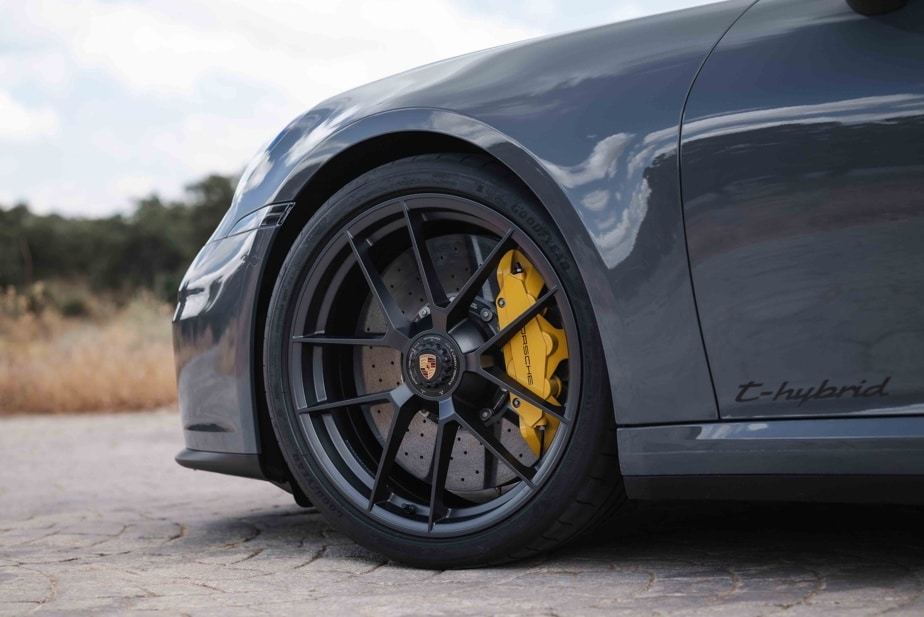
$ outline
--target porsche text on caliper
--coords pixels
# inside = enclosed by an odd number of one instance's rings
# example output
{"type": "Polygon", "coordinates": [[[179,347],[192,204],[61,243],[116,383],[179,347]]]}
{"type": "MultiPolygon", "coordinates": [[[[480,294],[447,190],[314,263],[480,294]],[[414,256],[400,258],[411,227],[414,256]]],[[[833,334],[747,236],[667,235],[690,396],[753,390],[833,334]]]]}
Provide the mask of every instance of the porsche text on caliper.
{"type": "MultiPolygon", "coordinates": [[[[557,405],[562,386],[561,381],[554,373],[562,361],[568,358],[568,350],[564,331],[552,325],[543,315],[539,314],[523,326],[503,348],[506,370],[510,377],[543,399],[557,405]]],[[[499,327],[504,328],[536,302],[546,283],[538,271],[518,250],[511,250],[504,255],[498,267],[497,276],[500,289],[496,302],[499,327]]],[[[519,417],[520,431],[525,441],[537,456],[541,456],[550,444],[558,425],[558,420],[510,392],[511,405],[519,417]]]]}

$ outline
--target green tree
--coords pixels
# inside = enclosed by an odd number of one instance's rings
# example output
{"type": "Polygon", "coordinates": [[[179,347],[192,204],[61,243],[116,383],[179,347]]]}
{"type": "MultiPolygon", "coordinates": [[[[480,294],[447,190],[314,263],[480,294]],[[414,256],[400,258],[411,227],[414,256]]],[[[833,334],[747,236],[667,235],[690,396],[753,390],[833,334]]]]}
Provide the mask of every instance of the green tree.
{"type": "Polygon", "coordinates": [[[187,186],[186,199],[165,204],[156,193],[138,201],[132,214],[126,217],[119,215],[99,219],[69,218],[58,215],[35,215],[24,203],[7,210],[0,207],[0,286],[13,285],[19,286],[46,279],[80,279],[89,281],[95,289],[118,290],[149,289],[166,298],[174,296],[183,272],[212,233],[229,206],[233,195],[235,178],[213,174],[187,186]]]}

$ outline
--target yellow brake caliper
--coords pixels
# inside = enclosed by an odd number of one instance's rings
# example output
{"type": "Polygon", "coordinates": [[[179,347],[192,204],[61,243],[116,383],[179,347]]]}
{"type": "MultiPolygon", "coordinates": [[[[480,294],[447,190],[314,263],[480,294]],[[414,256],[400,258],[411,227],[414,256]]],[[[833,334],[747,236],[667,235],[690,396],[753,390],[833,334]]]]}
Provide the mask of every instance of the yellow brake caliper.
{"type": "MultiPolygon", "coordinates": [[[[521,329],[503,348],[507,374],[546,401],[558,405],[557,397],[561,394],[562,383],[554,374],[560,362],[568,358],[568,348],[564,331],[553,326],[540,314],[524,325],[521,329]]],[[[541,275],[522,253],[516,250],[511,250],[503,256],[498,267],[497,276],[500,289],[496,302],[499,325],[502,329],[535,303],[544,286],[544,281],[541,275]]],[[[519,417],[520,431],[525,441],[537,456],[541,456],[551,442],[559,423],[557,419],[510,392],[511,405],[519,417]]]]}

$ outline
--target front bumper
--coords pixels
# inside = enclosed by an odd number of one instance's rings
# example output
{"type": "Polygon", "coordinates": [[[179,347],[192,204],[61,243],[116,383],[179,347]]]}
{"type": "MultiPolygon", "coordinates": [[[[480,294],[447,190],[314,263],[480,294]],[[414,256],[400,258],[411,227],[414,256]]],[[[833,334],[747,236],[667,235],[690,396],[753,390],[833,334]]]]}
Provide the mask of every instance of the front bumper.
{"type": "Polygon", "coordinates": [[[183,280],[173,321],[173,334],[177,371],[179,402],[186,449],[176,459],[182,466],[253,477],[259,468],[260,440],[256,401],[254,340],[259,288],[265,258],[277,228],[261,227],[208,243],[199,253],[183,280]],[[243,455],[245,459],[217,455],[243,455]]]}
{"type": "Polygon", "coordinates": [[[181,466],[196,470],[209,471],[248,478],[266,480],[260,464],[260,457],[256,454],[244,454],[222,453],[183,449],[175,457],[176,462],[181,466]]]}

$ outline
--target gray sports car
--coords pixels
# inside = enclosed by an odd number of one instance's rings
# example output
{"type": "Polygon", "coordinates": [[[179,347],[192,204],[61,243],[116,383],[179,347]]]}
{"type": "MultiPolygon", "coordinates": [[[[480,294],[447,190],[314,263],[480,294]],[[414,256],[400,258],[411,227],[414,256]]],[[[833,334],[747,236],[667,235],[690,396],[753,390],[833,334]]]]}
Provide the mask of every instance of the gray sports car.
{"type": "Polygon", "coordinates": [[[291,123],[249,164],[224,218],[182,282],[173,325],[185,446],[176,461],[187,467],[268,480],[310,504],[359,543],[413,566],[454,567],[497,563],[550,550],[611,516],[633,499],[732,498],[918,501],[924,481],[924,3],[920,0],[732,0],[724,3],[519,43],[440,62],[365,86],[323,102],[291,123]]]}

